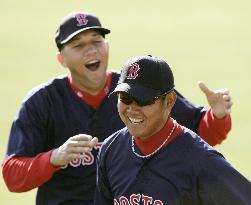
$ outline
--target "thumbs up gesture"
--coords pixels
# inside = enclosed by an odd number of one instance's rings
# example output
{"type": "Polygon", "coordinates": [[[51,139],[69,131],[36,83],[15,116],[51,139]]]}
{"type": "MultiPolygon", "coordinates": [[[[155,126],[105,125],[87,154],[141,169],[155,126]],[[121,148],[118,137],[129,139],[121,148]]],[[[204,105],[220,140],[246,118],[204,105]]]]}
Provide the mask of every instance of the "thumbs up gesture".
{"type": "Polygon", "coordinates": [[[227,115],[231,113],[231,108],[233,104],[232,100],[231,102],[231,97],[228,89],[226,88],[222,88],[218,90],[214,91],[209,88],[204,82],[200,81],[199,80],[198,84],[201,90],[205,95],[207,98],[207,100],[216,118],[221,119],[225,117],[227,115]]]}

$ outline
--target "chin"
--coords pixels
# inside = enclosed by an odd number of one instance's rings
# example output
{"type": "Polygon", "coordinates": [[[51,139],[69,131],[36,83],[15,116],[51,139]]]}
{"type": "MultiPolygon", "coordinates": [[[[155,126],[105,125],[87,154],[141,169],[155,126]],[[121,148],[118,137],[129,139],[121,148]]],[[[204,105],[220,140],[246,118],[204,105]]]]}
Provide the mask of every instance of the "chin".
{"type": "Polygon", "coordinates": [[[128,129],[131,135],[133,136],[140,137],[141,139],[142,134],[139,132],[135,131],[131,129],[128,129]]]}

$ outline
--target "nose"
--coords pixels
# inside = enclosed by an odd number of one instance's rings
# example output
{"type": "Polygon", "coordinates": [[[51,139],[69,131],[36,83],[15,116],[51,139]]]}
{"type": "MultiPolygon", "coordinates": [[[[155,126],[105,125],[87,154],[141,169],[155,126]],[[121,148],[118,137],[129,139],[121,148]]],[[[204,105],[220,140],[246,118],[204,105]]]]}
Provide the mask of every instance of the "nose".
{"type": "Polygon", "coordinates": [[[133,113],[137,112],[139,108],[138,104],[134,101],[129,105],[127,107],[127,112],[133,113]]]}
{"type": "Polygon", "coordinates": [[[95,46],[96,45],[91,44],[90,44],[86,45],[86,46],[84,50],[84,54],[89,55],[91,55],[97,52],[97,50],[95,46]]]}

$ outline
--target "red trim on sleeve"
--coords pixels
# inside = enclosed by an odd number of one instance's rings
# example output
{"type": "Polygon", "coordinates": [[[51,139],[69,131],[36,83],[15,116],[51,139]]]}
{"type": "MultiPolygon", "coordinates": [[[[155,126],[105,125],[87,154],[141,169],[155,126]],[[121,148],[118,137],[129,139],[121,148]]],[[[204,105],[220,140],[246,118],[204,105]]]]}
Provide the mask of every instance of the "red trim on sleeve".
{"type": "Polygon", "coordinates": [[[56,171],[61,168],[55,168],[50,162],[50,158],[52,150],[47,152],[39,154],[35,157],[16,157],[14,156],[10,157],[3,163],[2,172],[4,180],[8,188],[12,192],[24,192],[40,186],[51,178],[56,171]]]}
{"type": "Polygon", "coordinates": [[[200,122],[199,126],[199,130],[198,132],[201,137],[209,144],[213,146],[220,143],[227,138],[227,135],[231,129],[231,117],[232,116],[228,115],[221,119],[217,119],[214,115],[211,108],[205,114],[200,122]]]}

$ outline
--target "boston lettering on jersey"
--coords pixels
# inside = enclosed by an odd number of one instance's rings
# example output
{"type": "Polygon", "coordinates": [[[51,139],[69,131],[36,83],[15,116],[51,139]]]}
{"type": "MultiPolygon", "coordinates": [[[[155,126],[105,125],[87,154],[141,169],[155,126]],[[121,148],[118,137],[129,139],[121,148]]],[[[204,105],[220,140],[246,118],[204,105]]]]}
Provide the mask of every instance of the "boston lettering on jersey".
{"type": "Polygon", "coordinates": [[[136,194],[132,194],[129,198],[127,198],[124,196],[119,197],[119,199],[114,199],[114,205],[137,205],[141,204],[146,205],[162,205],[164,204],[161,200],[153,199],[153,197],[147,196],[143,194],[139,194],[140,193],[136,194]]]}
{"type": "MultiPolygon", "coordinates": [[[[73,160],[68,164],[62,167],[62,169],[64,169],[68,167],[68,166],[77,167],[81,166],[82,164],[82,166],[91,165],[95,162],[95,158],[92,152],[86,152],[88,153],[84,153],[84,158],[82,159],[75,159],[73,160]]],[[[100,149],[100,148],[102,144],[102,142],[100,142],[96,145],[95,145],[94,149],[96,150],[100,149]]]]}

